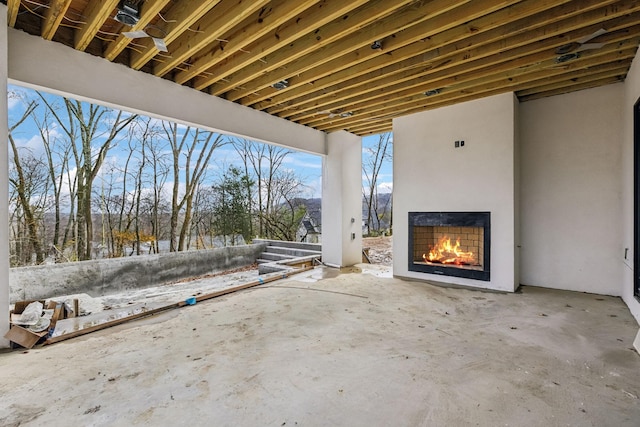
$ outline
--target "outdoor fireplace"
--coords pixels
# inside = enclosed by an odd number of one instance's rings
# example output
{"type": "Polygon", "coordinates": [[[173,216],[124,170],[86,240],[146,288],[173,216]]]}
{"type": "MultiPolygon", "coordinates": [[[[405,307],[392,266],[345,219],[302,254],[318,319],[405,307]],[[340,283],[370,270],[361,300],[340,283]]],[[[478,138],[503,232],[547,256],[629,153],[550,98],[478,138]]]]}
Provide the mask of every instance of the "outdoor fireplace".
{"type": "Polygon", "coordinates": [[[489,281],[490,277],[490,212],[409,212],[409,271],[419,272],[489,281]]]}

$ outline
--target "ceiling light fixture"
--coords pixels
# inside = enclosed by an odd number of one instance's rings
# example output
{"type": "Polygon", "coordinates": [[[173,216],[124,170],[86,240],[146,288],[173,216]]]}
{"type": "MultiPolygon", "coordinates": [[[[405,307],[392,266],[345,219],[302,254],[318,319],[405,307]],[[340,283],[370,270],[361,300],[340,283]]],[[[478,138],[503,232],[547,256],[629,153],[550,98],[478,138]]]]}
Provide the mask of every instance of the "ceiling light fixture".
{"type": "Polygon", "coordinates": [[[431,96],[436,95],[440,93],[441,93],[441,89],[431,89],[433,90],[428,90],[425,92],[424,93],[425,96],[431,96]]]}
{"type": "Polygon", "coordinates": [[[340,117],[345,118],[353,116],[353,112],[342,112],[344,113],[340,113],[340,117]]]}
{"type": "Polygon", "coordinates": [[[382,49],[382,42],[381,40],[377,40],[373,42],[370,47],[374,50],[381,49],[382,49]]]}
{"type": "Polygon", "coordinates": [[[564,63],[572,60],[577,59],[580,57],[579,53],[575,52],[573,53],[569,53],[564,55],[558,56],[555,60],[556,63],[564,63]]]}
{"type": "Polygon", "coordinates": [[[132,0],[121,0],[118,5],[116,14],[114,19],[119,22],[126,25],[131,26],[135,25],[140,19],[139,0],[130,1],[132,0]]]}
{"type": "Polygon", "coordinates": [[[281,90],[289,87],[289,83],[288,80],[285,79],[283,80],[275,83],[271,86],[277,90],[281,90]]]}

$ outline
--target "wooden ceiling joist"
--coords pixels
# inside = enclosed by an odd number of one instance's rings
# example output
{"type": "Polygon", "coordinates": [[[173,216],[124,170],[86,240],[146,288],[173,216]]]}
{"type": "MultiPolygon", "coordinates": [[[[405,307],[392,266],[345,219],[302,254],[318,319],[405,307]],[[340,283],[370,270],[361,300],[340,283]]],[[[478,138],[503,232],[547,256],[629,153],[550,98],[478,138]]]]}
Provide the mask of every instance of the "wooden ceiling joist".
{"type": "MultiPolygon", "coordinates": [[[[176,2],[164,18],[166,22],[162,29],[165,34],[164,38],[165,44],[169,45],[171,43],[186,31],[202,17],[214,8],[221,0],[212,0],[210,1],[202,1],[176,2]]],[[[132,51],[130,62],[130,67],[137,70],[141,69],[143,66],[159,53],[152,40],[147,38],[136,41],[144,47],[132,51]]]]}
{"type": "Polygon", "coordinates": [[[291,7],[286,0],[275,0],[267,7],[262,8],[256,15],[251,22],[232,33],[223,35],[222,40],[212,49],[194,60],[187,70],[180,71],[173,77],[176,83],[182,84],[204,72],[219,62],[246,48],[253,43],[282,26],[322,0],[310,0],[298,1],[291,7]]]}
{"type": "Polygon", "coordinates": [[[391,130],[393,118],[506,92],[514,92],[521,102],[621,81],[626,77],[640,44],[640,2],[636,0],[260,0],[212,0],[206,1],[134,0],[141,10],[133,27],[114,21],[118,0],[25,0],[7,0],[8,26],[116,61],[189,87],[323,131],[346,130],[362,136],[391,130]],[[130,39],[119,33],[126,31],[144,31],[155,36],[160,33],[170,52],[160,53],[150,37],[130,39]]]}
{"type": "Polygon", "coordinates": [[[530,3],[520,3],[508,9],[495,12],[495,18],[504,20],[509,14],[514,20],[508,25],[503,25],[496,28],[488,27],[486,22],[489,15],[470,22],[466,28],[474,28],[462,35],[457,28],[450,31],[444,31],[435,35],[427,40],[412,44],[396,50],[388,57],[378,57],[365,62],[333,73],[325,77],[314,80],[312,85],[306,85],[272,96],[269,101],[254,105],[258,109],[266,109],[271,114],[283,113],[280,117],[287,117],[298,112],[297,104],[309,100],[318,100],[323,89],[332,94],[368,83],[380,88],[380,79],[396,79],[395,74],[421,67],[429,67],[436,61],[445,61],[448,56],[493,42],[499,42],[490,53],[502,51],[565,32],[565,28],[575,28],[602,20],[602,15],[610,16],[611,10],[601,9],[601,13],[593,14],[591,21],[576,17],[579,13],[583,14],[603,2],[596,0],[587,0],[578,5],[572,3],[561,5],[537,14],[538,8],[531,8],[530,3]],[[565,20],[562,24],[550,25],[555,21],[565,20]],[[573,17],[573,21],[566,20],[573,17]],[[275,105],[268,109],[270,104],[275,105]]]}
{"type": "MultiPolygon", "coordinates": [[[[337,110],[350,111],[362,103],[371,106],[373,101],[382,97],[399,96],[413,92],[417,93],[435,89],[441,89],[453,84],[463,82],[463,73],[474,78],[506,72],[517,66],[524,67],[528,64],[534,64],[557,56],[554,49],[593,31],[593,28],[586,31],[581,29],[565,34],[561,37],[554,37],[516,48],[499,54],[487,55],[475,55],[470,52],[459,53],[458,58],[454,57],[444,66],[437,69],[416,69],[406,72],[402,75],[395,75],[385,79],[372,82],[366,89],[348,97],[335,93],[339,101],[324,103],[319,101],[312,111],[290,115],[290,119],[303,124],[310,124],[314,120],[307,120],[317,115],[317,111],[337,110]],[[509,57],[517,57],[516,63],[509,57]]],[[[640,11],[634,19],[623,17],[618,20],[615,28],[612,23],[611,28],[619,31],[603,35],[597,40],[607,43],[612,43],[622,41],[628,38],[630,34],[640,34],[640,25],[620,29],[616,28],[640,20],[640,11]]]]}
{"type": "Polygon", "coordinates": [[[518,91],[519,96],[525,96],[541,92],[546,92],[567,87],[576,83],[580,84],[605,79],[611,77],[623,75],[630,63],[630,59],[622,60],[617,63],[604,64],[585,70],[580,70],[570,75],[562,75],[550,77],[546,76],[542,79],[538,80],[535,87],[518,91]]]}
{"type": "Polygon", "coordinates": [[[41,32],[41,37],[47,40],[51,40],[56,32],[61,23],[64,18],[65,14],[72,2],[72,0],[52,0],[50,3],[48,8],[45,13],[45,19],[43,20],[41,32]]]}
{"type": "MultiPolygon", "coordinates": [[[[226,93],[225,97],[231,101],[247,95],[247,91],[239,88],[250,82],[252,88],[263,83],[253,84],[254,79],[266,79],[265,86],[290,77],[289,72],[303,71],[314,65],[302,61],[304,56],[315,51],[323,53],[324,60],[333,53],[327,51],[329,46],[342,40],[345,44],[364,32],[363,28],[372,23],[382,24],[382,18],[394,10],[398,3],[406,4],[411,2],[406,0],[372,0],[349,14],[333,21],[324,26],[269,55],[247,66],[241,70],[227,77],[222,84],[216,84],[212,89],[212,94],[219,95],[233,90],[233,94],[226,93]]],[[[374,35],[369,35],[367,39],[369,44],[376,39],[374,35]]],[[[251,94],[254,89],[249,89],[251,94]]]]}
{"type": "Polygon", "coordinates": [[[436,0],[431,2],[424,3],[419,7],[411,5],[385,18],[374,21],[370,25],[347,38],[343,38],[296,61],[282,70],[278,69],[271,73],[254,78],[240,90],[235,90],[226,94],[226,98],[234,101],[245,97],[250,97],[239,101],[244,105],[250,105],[272,96],[277,91],[269,85],[285,78],[289,79],[289,90],[309,82],[301,79],[297,76],[311,69],[317,77],[323,77],[337,71],[332,60],[340,58],[344,67],[354,66],[372,57],[383,55],[390,51],[418,41],[434,34],[434,28],[450,29],[474,18],[501,8],[507,3],[514,3],[519,0],[508,2],[504,0],[485,0],[481,2],[473,2],[445,0],[436,0]],[[372,41],[382,40],[382,49],[371,49],[372,41]],[[262,89],[266,89],[257,96],[248,96],[262,89]]]}
{"type": "MultiPolygon", "coordinates": [[[[439,20],[448,19],[446,15],[426,21],[421,25],[408,30],[401,35],[397,35],[389,42],[388,47],[391,51],[382,55],[373,55],[365,48],[351,54],[360,58],[359,62],[350,62],[348,57],[337,58],[329,63],[325,62],[323,70],[331,70],[322,75],[319,69],[315,68],[305,73],[301,73],[294,77],[288,89],[281,92],[276,92],[270,89],[261,92],[261,97],[254,97],[249,99],[253,108],[264,109],[270,105],[284,105],[283,103],[298,96],[311,93],[333,84],[362,75],[376,69],[390,64],[397,63],[405,59],[424,54],[425,50],[434,50],[440,45],[454,41],[464,39],[472,35],[476,35],[495,27],[507,17],[527,16],[542,9],[541,2],[536,3],[516,4],[452,28],[433,34],[424,29],[437,28],[439,20]],[[258,100],[268,98],[268,102],[258,100]],[[412,40],[418,40],[413,43],[408,43],[412,40]]],[[[493,7],[497,7],[500,3],[494,3],[493,7]]],[[[504,31],[498,37],[504,37],[504,31]]]]}
{"type": "Polygon", "coordinates": [[[162,62],[155,64],[153,73],[158,76],[163,76],[173,69],[179,66],[190,57],[222,37],[224,33],[230,30],[236,25],[267,4],[270,0],[254,0],[250,1],[236,0],[222,0],[216,7],[215,13],[206,15],[196,22],[192,31],[181,34],[174,42],[169,45],[171,57],[162,62]]]}
{"type": "MultiPolygon", "coordinates": [[[[241,48],[232,56],[228,57],[222,62],[213,59],[205,75],[200,75],[194,79],[193,87],[198,90],[203,90],[217,82],[223,81],[232,74],[257,61],[264,61],[264,57],[269,55],[281,48],[288,46],[299,38],[306,37],[310,33],[315,31],[316,37],[321,37],[317,31],[329,22],[346,15],[359,6],[363,4],[368,0],[355,0],[347,2],[340,2],[320,3],[281,27],[272,31],[255,42],[241,48]]],[[[211,93],[216,94],[212,87],[211,93]]]]}
{"type": "Polygon", "coordinates": [[[81,29],[77,30],[75,34],[75,49],[83,51],[95,37],[100,29],[115,9],[118,3],[118,0],[90,0],[86,10],[86,20],[81,29]]]}
{"type": "Polygon", "coordinates": [[[7,22],[9,27],[14,27],[18,16],[21,0],[7,0],[7,22]]]}
{"type": "MultiPolygon", "coordinates": [[[[545,60],[540,56],[538,63],[531,63],[529,58],[522,59],[521,65],[508,72],[497,73],[493,76],[484,77],[473,79],[474,72],[469,72],[469,78],[462,77],[463,82],[449,87],[434,95],[428,96],[419,91],[403,97],[391,96],[366,104],[366,108],[355,110],[350,118],[326,118],[316,121],[314,125],[320,127],[326,122],[332,125],[343,124],[348,124],[394,113],[397,109],[408,108],[413,109],[420,105],[430,105],[455,96],[460,91],[470,92],[484,90],[495,81],[510,82],[509,87],[527,80],[527,75],[534,79],[542,79],[545,75],[562,74],[563,69],[567,75],[578,70],[602,64],[608,62],[616,62],[634,56],[633,46],[619,51],[615,45],[608,48],[589,52],[577,60],[563,64],[557,64],[554,58],[545,60]]],[[[629,46],[632,41],[626,41],[629,46]]]]}
{"type": "MultiPolygon", "coordinates": [[[[518,78],[503,76],[490,81],[484,78],[477,82],[471,82],[459,87],[453,87],[432,97],[421,96],[409,97],[401,99],[392,99],[354,115],[349,120],[341,118],[326,121],[316,126],[319,130],[332,131],[356,123],[360,123],[380,117],[384,117],[402,115],[422,109],[431,109],[506,92],[522,90],[535,87],[542,83],[547,83],[544,79],[548,77],[548,72],[544,72],[544,68],[553,69],[557,64],[551,60],[536,67],[530,67],[518,78]]],[[[569,81],[578,73],[580,69],[585,68],[590,64],[596,65],[608,61],[620,61],[629,60],[635,55],[635,50],[631,48],[626,50],[612,52],[608,55],[601,53],[591,53],[593,57],[602,56],[600,59],[593,58],[588,61],[582,58],[573,63],[571,68],[567,65],[568,72],[558,78],[569,81]]]]}
{"type": "Polygon", "coordinates": [[[545,92],[537,92],[533,95],[525,96],[521,99],[521,102],[531,101],[532,100],[552,96],[559,95],[580,90],[588,89],[605,85],[610,84],[617,83],[623,80],[623,76],[621,75],[601,80],[594,81],[590,81],[585,83],[577,84],[567,84],[565,87],[552,90],[545,92]]]}

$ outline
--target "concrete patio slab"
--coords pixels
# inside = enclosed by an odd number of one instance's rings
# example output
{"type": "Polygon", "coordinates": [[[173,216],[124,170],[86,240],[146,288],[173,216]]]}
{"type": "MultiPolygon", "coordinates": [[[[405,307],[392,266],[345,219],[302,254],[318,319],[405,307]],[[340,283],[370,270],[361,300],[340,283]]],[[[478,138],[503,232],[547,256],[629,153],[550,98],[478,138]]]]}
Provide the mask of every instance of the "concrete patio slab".
{"type": "Polygon", "coordinates": [[[640,419],[640,357],[632,348],[638,325],[619,298],[527,287],[515,295],[445,288],[390,278],[389,268],[363,267],[339,271],[321,268],[287,279],[47,347],[0,354],[0,424],[8,426],[103,425],[331,426],[463,426],[467,425],[588,426],[637,426],[640,419]]]}

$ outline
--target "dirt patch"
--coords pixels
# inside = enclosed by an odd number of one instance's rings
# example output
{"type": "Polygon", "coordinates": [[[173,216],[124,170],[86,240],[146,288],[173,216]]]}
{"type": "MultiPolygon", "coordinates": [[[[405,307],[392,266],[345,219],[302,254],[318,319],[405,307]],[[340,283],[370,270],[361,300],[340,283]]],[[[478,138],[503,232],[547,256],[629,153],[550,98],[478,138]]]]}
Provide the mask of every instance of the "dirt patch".
{"type": "Polygon", "coordinates": [[[393,262],[393,236],[381,236],[379,237],[373,237],[363,238],[363,248],[369,248],[369,258],[372,264],[375,264],[387,266],[391,266],[393,262]]]}

